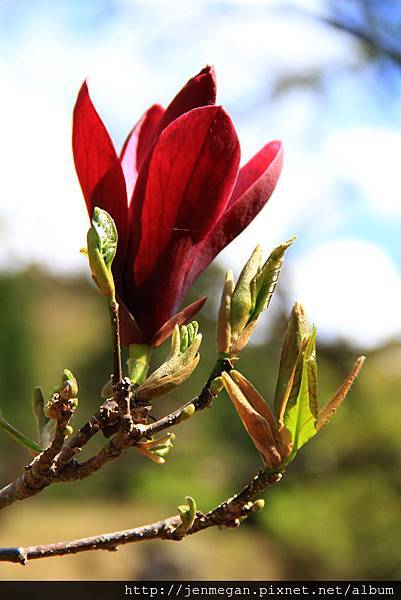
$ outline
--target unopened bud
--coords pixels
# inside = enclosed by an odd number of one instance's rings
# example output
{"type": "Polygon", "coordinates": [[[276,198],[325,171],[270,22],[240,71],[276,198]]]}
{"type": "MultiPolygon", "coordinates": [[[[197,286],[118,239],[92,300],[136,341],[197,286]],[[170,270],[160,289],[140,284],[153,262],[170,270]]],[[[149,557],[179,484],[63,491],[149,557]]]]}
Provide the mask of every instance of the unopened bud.
{"type": "Polygon", "coordinates": [[[262,246],[258,245],[245,265],[239,277],[231,297],[231,332],[234,343],[242,333],[246,326],[252,314],[255,303],[251,288],[251,282],[260,268],[262,264],[263,251],[262,246]]]}
{"type": "Polygon", "coordinates": [[[251,512],[258,512],[262,510],[265,506],[265,500],[263,499],[259,499],[252,503],[251,512]]]}
{"type": "Polygon", "coordinates": [[[218,352],[224,355],[228,355],[230,353],[231,341],[231,301],[234,288],[234,282],[233,273],[230,269],[226,274],[225,282],[223,287],[220,304],[218,315],[217,330],[217,348],[218,352]]]}
{"type": "Polygon", "coordinates": [[[222,378],[219,376],[212,380],[211,385],[210,383],[209,389],[211,393],[213,396],[217,396],[223,388],[224,386],[222,378]]]}
{"type": "Polygon", "coordinates": [[[78,393],[78,387],[77,382],[72,372],[67,369],[65,369],[63,373],[61,384],[59,389],[59,393],[60,397],[64,400],[69,400],[75,398],[78,393]]]}
{"type": "Polygon", "coordinates": [[[191,418],[195,412],[195,405],[192,403],[183,408],[180,415],[180,422],[186,421],[187,420],[191,418]]]}
{"type": "Polygon", "coordinates": [[[196,511],[197,509],[195,501],[192,497],[188,496],[185,499],[188,504],[184,505],[178,506],[178,509],[181,520],[181,526],[177,529],[180,529],[186,532],[191,528],[193,524],[196,517],[196,511]]]}

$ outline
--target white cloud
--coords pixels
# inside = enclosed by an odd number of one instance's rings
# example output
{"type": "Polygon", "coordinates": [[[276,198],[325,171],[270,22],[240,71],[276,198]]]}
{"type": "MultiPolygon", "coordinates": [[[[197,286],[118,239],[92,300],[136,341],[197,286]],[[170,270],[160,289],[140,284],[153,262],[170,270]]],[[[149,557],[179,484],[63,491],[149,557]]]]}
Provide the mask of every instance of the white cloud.
{"type": "Polygon", "coordinates": [[[357,239],[350,238],[332,241],[318,247],[293,261],[291,266],[293,291],[294,298],[304,304],[311,321],[315,323],[320,334],[330,338],[341,338],[358,344],[362,347],[371,347],[382,342],[388,337],[401,335],[401,276],[390,259],[377,245],[357,239]]]}
{"type": "Polygon", "coordinates": [[[374,212],[393,218],[401,218],[401,179],[400,168],[401,146],[401,131],[392,130],[378,127],[356,127],[334,133],[327,141],[327,163],[331,165],[333,175],[353,184],[360,190],[374,212]]]}

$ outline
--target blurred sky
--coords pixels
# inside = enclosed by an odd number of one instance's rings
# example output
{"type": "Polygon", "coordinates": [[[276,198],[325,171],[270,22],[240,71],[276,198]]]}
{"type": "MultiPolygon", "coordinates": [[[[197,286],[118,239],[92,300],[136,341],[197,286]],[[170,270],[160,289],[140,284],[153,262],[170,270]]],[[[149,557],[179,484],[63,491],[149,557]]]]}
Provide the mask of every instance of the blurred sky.
{"type": "Polygon", "coordinates": [[[118,148],[142,112],[153,102],[167,103],[186,80],[208,63],[215,65],[218,79],[218,100],[230,113],[239,132],[244,162],[268,140],[279,138],[285,143],[285,170],[272,200],[246,232],[221,254],[221,262],[238,269],[258,241],[268,249],[295,233],[299,237],[286,264],[292,286],[287,295],[304,303],[321,336],[332,339],[343,339],[367,347],[401,336],[401,195],[400,172],[401,142],[401,71],[393,64],[368,62],[356,38],[319,22],[308,14],[328,14],[326,0],[219,2],[206,1],[64,0],[0,0],[0,126],[1,188],[0,211],[0,268],[17,269],[33,261],[42,261],[54,272],[72,272],[88,268],[78,250],[84,245],[88,221],[71,155],[71,117],[76,95],[84,78],[88,77],[92,98],[118,148]]]}

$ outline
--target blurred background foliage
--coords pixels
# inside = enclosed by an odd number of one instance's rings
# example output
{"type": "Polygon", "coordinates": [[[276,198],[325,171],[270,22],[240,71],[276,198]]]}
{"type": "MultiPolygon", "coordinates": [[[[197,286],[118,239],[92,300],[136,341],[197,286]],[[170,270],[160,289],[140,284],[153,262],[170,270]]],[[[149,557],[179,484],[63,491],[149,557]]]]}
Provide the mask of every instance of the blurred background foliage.
{"type": "MultiPolygon", "coordinates": [[[[173,578],[204,579],[401,579],[401,437],[401,343],[396,338],[367,351],[339,339],[330,344],[318,336],[319,396],[324,404],[343,380],[357,354],[367,354],[367,363],[345,404],[330,425],[302,450],[281,483],[266,493],[267,507],[241,525],[239,530],[209,530],[179,543],[157,542],[122,547],[118,553],[96,552],[46,561],[34,561],[26,567],[0,564],[1,578],[152,579],[173,578]]],[[[37,496],[0,512],[1,546],[43,543],[131,527],[170,515],[189,493],[204,512],[235,492],[255,473],[260,461],[228,399],[222,394],[211,408],[176,429],[176,444],[165,465],[159,466],[130,451],[85,482],[55,485],[37,496]]],[[[5,268],[0,274],[0,407],[7,419],[30,436],[36,435],[31,410],[32,389],[39,383],[48,395],[58,382],[63,369],[70,368],[76,376],[80,387],[77,426],[85,421],[99,404],[99,392],[110,372],[109,327],[105,305],[86,276],[58,276],[34,265],[16,271],[5,268]]],[[[288,70],[269,83],[269,102],[303,88],[318,98],[348,70],[352,77],[366,78],[366,70],[379,91],[375,98],[385,106],[391,106],[398,89],[401,51],[399,2],[368,0],[325,2],[331,11],[323,16],[299,3],[298,11],[305,21],[316,19],[341,41],[351,35],[357,45],[353,59],[328,71],[312,66],[308,71],[288,70]]],[[[241,356],[240,369],[269,400],[273,395],[289,304],[302,298],[290,297],[291,282],[284,271],[275,301],[261,325],[257,340],[241,356]]],[[[188,383],[177,392],[155,403],[153,415],[160,416],[198,393],[207,377],[215,359],[214,325],[217,295],[224,275],[219,266],[212,266],[192,289],[192,298],[208,293],[210,299],[199,319],[204,338],[200,365],[188,383]]],[[[25,451],[0,432],[0,479],[3,485],[15,478],[29,459],[25,451]]],[[[98,437],[85,452],[92,453],[105,442],[98,437]]],[[[224,17],[224,3],[216,3],[214,13],[224,17]]],[[[165,347],[154,355],[155,364],[161,362],[165,347]]],[[[259,112],[260,106],[249,103],[249,111],[259,112]]],[[[313,109],[308,122],[316,126],[313,109]]],[[[294,10],[283,2],[280,10],[294,10]]],[[[301,236],[308,237],[309,231],[305,225],[301,236]]],[[[381,314],[370,314],[371,320],[380,319],[381,314]]],[[[6,240],[7,230],[0,233],[6,240]]]]}
{"type": "MultiPolygon", "coordinates": [[[[207,531],[178,544],[163,542],[122,548],[117,554],[93,553],[48,561],[34,561],[25,569],[12,565],[0,565],[0,575],[6,578],[61,577],[202,578],[400,578],[401,490],[400,480],[401,444],[399,429],[401,414],[400,344],[390,343],[369,353],[366,365],[348,400],[332,422],[298,456],[281,483],[267,493],[267,507],[235,531],[207,531]]],[[[211,408],[176,429],[176,443],[164,466],[157,466],[132,450],[86,481],[52,486],[40,495],[7,509],[0,516],[2,545],[38,543],[134,526],[172,514],[187,494],[193,495],[204,512],[235,492],[255,473],[260,461],[228,398],[222,394],[211,408]]],[[[100,390],[110,370],[108,323],[104,303],[87,278],[58,278],[33,267],[19,274],[1,274],[1,313],[0,392],[2,411],[17,427],[34,437],[35,431],[29,403],[34,385],[41,384],[48,395],[64,367],[72,369],[80,385],[78,420],[81,424],[98,406],[100,390]]],[[[272,314],[262,323],[260,341],[243,352],[239,366],[268,400],[273,398],[286,315],[279,311],[284,299],[277,296],[272,314]]],[[[160,415],[186,401],[202,388],[215,359],[213,306],[199,319],[204,338],[201,363],[189,382],[172,395],[155,402],[153,415],[160,415]]],[[[348,371],[358,350],[339,344],[329,346],[318,343],[319,383],[321,404],[328,400],[348,371]]],[[[26,452],[2,433],[0,473],[2,483],[14,479],[28,459],[26,452]]],[[[216,285],[223,280],[223,272],[213,266],[197,283],[191,295],[215,294],[216,285]]],[[[99,437],[85,452],[97,450],[104,441],[99,437]]],[[[164,347],[154,355],[156,365],[168,349],[164,347]]]]}

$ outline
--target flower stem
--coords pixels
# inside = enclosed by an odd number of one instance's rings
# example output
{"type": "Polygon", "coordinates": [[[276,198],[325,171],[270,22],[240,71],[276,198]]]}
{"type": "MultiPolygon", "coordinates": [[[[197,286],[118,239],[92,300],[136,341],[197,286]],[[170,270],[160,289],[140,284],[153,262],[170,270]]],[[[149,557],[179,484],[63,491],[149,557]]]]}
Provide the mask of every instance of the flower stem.
{"type": "Polygon", "coordinates": [[[121,350],[120,339],[119,316],[119,306],[114,296],[109,299],[109,309],[111,326],[112,342],[112,355],[113,369],[112,378],[113,386],[122,380],[121,350]]]}

